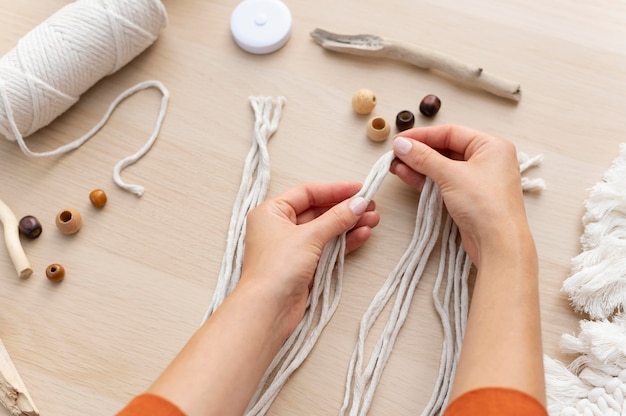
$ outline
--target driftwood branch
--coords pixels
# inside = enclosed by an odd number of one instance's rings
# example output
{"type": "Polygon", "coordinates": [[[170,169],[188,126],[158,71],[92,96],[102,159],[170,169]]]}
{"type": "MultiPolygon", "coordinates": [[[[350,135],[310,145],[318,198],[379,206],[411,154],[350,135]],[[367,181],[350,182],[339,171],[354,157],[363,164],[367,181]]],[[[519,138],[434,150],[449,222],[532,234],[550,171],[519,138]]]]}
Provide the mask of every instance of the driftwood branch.
{"type": "Polygon", "coordinates": [[[519,83],[500,78],[487,72],[483,68],[461,62],[456,59],[444,54],[415,45],[386,39],[379,36],[366,34],[354,35],[343,35],[330,32],[320,29],[315,29],[311,34],[312,38],[323,48],[337,52],[368,57],[393,59],[405,62],[421,68],[438,71],[451,77],[466,85],[484,90],[501,97],[516,101],[521,99],[521,88],[519,83]]]}
{"type": "MultiPolygon", "coordinates": [[[[2,341],[0,339],[0,403],[9,411],[12,416],[39,416],[39,412],[36,407],[8,353],[2,341]]],[[[2,222],[6,246],[14,266],[20,278],[24,279],[28,277],[32,274],[32,270],[20,242],[18,221],[14,214],[6,204],[0,200],[0,222],[2,222]]]]}
{"type": "Polygon", "coordinates": [[[20,242],[18,221],[14,214],[6,204],[0,200],[0,223],[1,221],[4,229],[4,237],[6,246],[13,264],[20,278],[24,279],[29,277],[32,273],[32,269],[20,242]]]}
{"type": "Polygon", "coordinates": [[[39,416],[40,414],[33,401],[24,383],[11,360],[7,351],[0,339],[0,402],[9,411],[12,416],[39,416]]]}

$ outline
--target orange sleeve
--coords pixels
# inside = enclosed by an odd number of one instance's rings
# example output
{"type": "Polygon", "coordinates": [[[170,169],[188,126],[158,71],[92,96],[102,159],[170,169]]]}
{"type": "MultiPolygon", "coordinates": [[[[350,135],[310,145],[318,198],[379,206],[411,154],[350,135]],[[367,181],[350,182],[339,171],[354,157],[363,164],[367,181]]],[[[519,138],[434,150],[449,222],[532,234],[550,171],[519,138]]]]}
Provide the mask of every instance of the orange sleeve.
{"type": "Polygon", "coordinates": [[[164,398],[153,394],[144,393],[136,397],[123,409],[116,416],[185,416],[185,414],[175,405],[164,398]]]}
{"type": "Polygon", "coordinates": [[[445,411],[444,416],[497,416],[503,415],[512,416],[548,416],[546,408],[535,398],[527,394],[517,390],[506,388],[493,388],[482,388],[465,393],[453,400],[445,411]]]}

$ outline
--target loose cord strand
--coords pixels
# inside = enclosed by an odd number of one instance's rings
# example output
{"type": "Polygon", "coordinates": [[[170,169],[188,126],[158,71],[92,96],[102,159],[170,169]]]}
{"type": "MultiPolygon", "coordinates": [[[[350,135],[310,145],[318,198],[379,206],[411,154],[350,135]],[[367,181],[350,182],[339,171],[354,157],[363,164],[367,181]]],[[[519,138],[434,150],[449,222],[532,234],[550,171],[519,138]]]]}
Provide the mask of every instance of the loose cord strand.
{"type": "Polygon", "coordinates": [[[254,112],[255,120],[253,133],[252,144],[245,161],[240,185],[231,215],[225,251],[222,260],[220,272],[217,281],[212,300],[203,318],[202,323],[220,306],[239,281],[244,250],[246,216],[253,208],[257,206],[265,199],[270,179],[270,164],[267,146],[270,139],[277,130],[285,101],[285,97],[279,97],[275,100],[271,97],[252,96],[248,98],[254,112]]]}

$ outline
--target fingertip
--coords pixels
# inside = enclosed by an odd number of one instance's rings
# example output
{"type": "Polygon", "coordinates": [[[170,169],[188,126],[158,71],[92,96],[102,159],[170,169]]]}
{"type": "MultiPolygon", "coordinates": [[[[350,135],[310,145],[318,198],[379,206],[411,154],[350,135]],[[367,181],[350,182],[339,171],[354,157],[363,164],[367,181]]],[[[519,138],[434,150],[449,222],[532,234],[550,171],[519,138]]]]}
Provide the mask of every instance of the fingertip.
{"type": "Polygon", "coordinates": [[[402,156],[406,155],[410,152],[413,145],[412,141],[408,139],[401,136],[397,136],[394,140],[393,145],[393,149],[396,155],[402,156]]]}
{"type": "Polygon", "coordinates": [[[389,171],[393,174],[396,174],[398,164],[402,163],[397,157],[392,160],[389,171]]]}
{"type": "Polygon", "coordinates": [[[356,250],[362,246],[370,237],[372,232],[372,228],[368,226],[360,226],[362,227],[355,228],[348,233],[346,244],[346,254],[356,250]]]}
{"type": "Polygon", "coordinates": [[[425,179],[425,175],[415,171],[403,162],[399,162],[394,169],[393,173],[404,182],[410,186],[420,191],[424,185],[425,179]]]}
{"type": "Polygon", "coordinates": [[[380,220],[380,214],[375,211],[366,211],[354,226],[353,229],[356,229],[363,226],[367,226],[371,228],[375,227],[379,224],[380,220]]]}
{"type": "Polygon", "coordinates": [[[357,216],[361,216],[365,211],[369,205],[367,201],[362,197],[354,197],[349,203],[349,207],[353,214],[357,216]]]}

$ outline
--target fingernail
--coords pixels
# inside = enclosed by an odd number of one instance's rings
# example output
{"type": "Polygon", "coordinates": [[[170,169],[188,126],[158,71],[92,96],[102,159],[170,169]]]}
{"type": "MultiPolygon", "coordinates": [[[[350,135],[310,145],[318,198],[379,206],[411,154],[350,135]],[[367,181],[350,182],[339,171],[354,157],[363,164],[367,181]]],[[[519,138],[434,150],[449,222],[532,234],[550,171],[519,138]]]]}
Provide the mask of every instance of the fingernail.
{"type": "Polygon", "coordinates": [[[411,141],[405,138],[401,137],[397,137],[394,141],[393,146],[395,152],[400,155],[406,155],[411,149],[412,145],[411,141]]]}
{"type": "Polygon", "coordinates": [[[358,216],[362,215],[365,211],[367,207],[367,203],[363,197],[356,197],[349,202],[349,207],[354,214],[354,215],[358,216]]]}

